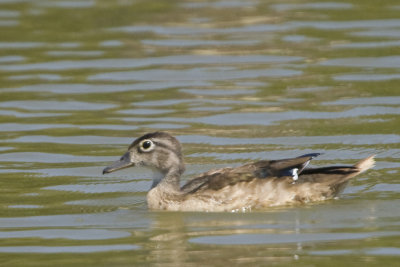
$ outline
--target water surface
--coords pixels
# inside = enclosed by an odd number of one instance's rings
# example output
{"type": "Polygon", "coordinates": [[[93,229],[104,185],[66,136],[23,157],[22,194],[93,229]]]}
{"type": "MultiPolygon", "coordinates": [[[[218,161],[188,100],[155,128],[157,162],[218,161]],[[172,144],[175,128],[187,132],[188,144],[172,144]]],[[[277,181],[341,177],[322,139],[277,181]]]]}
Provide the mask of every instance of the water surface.
{"type": "Polygon", "coordinates": [[[400,126],[399,68],[400,64],[400,17],[398,1],[274,1],[248,0],[194,1],[0,0],[0,220],[0,266],[144,266],[253,265],[341,266],[345,265],[398,266],[400,254],[400,126]],[[353,163],[372,154],[377,154],[377,166],[353,180],[339,199],[301,206],[280,207],[243,213],[152,212],[147,209],[145,195],[151,184],[151,172],[141,168],[124,170],[104,176],[100,173],[106,165],[119,158],[133,140],[144,132],[166,129],[183,143],[187,170],[184,179],[211,169],[242,164],[253,160],[286,158],[314,152],[324,153],[311,163],[315,166],[353,163]]]}

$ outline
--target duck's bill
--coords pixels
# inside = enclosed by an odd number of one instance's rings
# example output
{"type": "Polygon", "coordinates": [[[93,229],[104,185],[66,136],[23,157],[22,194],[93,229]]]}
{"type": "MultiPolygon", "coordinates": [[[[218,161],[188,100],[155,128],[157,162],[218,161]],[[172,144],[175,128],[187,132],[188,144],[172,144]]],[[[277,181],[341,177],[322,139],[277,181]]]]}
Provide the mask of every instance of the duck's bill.
{"type": "Polygon", "coordinates": [[[103,169],[103,174],[111,173],[112,172],[126,168],[134,166],[134,163],[130,161],[130,157],[128,152],[122,156],[120,160],[116,161],[109,166],[103,169]]]}

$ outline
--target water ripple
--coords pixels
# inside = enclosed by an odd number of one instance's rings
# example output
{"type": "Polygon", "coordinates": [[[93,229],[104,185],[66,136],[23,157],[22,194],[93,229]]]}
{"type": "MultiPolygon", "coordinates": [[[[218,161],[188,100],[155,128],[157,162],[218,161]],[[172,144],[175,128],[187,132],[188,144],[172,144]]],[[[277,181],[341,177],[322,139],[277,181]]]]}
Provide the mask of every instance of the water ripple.
{"type": "Polygon", "coordinates": [[[345,74],[343,75],[335,75],[334,74],[333,79],[339,81],[358,81],[362,82],[375,81],[380,81],[399,80],[400,78],[400,74],[345,74]]]}
{"type": "Polygon", "coordinates": [[[204,244],[227,245],[241,245],[264,244],[275,244],[292,243],[329,242],[343,240],[349,240],[362,239],[385,236],[399,235],[399,232],[372,232],[370,233],[314,233],[278,234],[239,234],[235,235],[213,236],[206,236],[189,239],[193,243],[204,244]]]}
{"type": "Polygon", "coordinates": [[[115,93],[128,91],[137,91],[160,90],[164,90],[169,88],[192,87],[205,87],[213,85],[205,81],[178,81],[173,80],[169,81],[151,82],[142,83],[120,84],[87,84],[83,83],[53,84],[43,84],[27,85],[15,88],[6,88],[1,90],[13,92],[17,91],[26,92],[49,92],[59,94],[79,94],[102,93],[115,93]]]}
{"type": "MultiPolygon", "coordinates": [[[[203,55],[181,55],[179,56],[171,56],[147,58],[137,58],[127,59],[123,58],[103,59],[81,60],[68,60],[58,61],[39,63],[7,65],[0,66],[0,70],[13,71],[49,70],[92,69],[106,69],[135,68],[162,65],[187,65],[210,64],[238,64],[243,63],[264,64],[281,62],[279,63],[298,61],[302,60],[302,57],[286,56],[253,55],[234,56],[222,55],[215,55],[211,56],[203,55]]],[[[14,43],[3,43],[5,45],[10,48],[11,47],[18,46],[14,43]]],[[[31,45],[24,43],[22,45],[27,48],[31,48],[31,45]]],[[[0,44],[0,48],[2,47],[2,42],[0,44]]]]}
{"type": "MultiPolygon", "coordinates": [[[[364,116],[368,116],[390,114],[400,114],[400,108],[394,107],[378,107],[370,106],[368,107],[357,107],[345,111],[333,112],[319,112],[297,111],[262,113],[235,113],[221,114],[204,117],[190,119],[191,122],[196,122],[208,124],[221,125],[271,125],[281,121],[303,119],[305,118],[310,119],[327,119],[346,118],[364,116]]],[[[171,120],[176,120],[175,118],[171,120]]]]}
{"type": "Polygon", "coordinates": [[[13,108],[27,110],[56,110],[69,111],[92,110],[101,110],[115,107],[117,106],[113,104],[97,103],[84,102],[74,101],[52,101],[30,100],[24,101],[10,101],[0,102],[0,107],[7,108],[13,108]]]}
{"type": "Polygon", "coordinates": [[[373,68],[400,68],[400,56],[389,56],[387,57],[370,57],[356,58],[342,58],[327,60],[320,63],[320,65],[325,66],[337,66],[350,67],[373,68]]]}
{"type": "Polygon", "coordinates": [[[389,96],[385,97],[372,97],[352,98],[341,99],[334,101],[324,102],[321,104],[326,105],[400,105],[400,96],[389,96]]]}
{"type": "Polygon", "coordinates": [[[90,245],[86,246],[82,245],[76,246],[13,246],[8,247],[4,246],[0,246],[0,253],[38,253],[42,254],[57,253],[94,253],[114,251],[135,250],[139,249],[140,247],[136,245],[127,245],[90,245]]]}
{"type": "Polygon", "coordinates": [[[150,81],[154,80],[161,81],[224,81],[228,79],[245,79],[265,77],[288,77],[302,74],[303,71],[283,69],[277,69],[243,70],[236,70],[220,68],[209,69],[203,68],[196,68],[194,69],[178,70],[156,69],[147,70],[129,71],[103,73],[92,75],[88,77],[88,81],[97,81],[101,80],[114,81],[150,81]]]}
{"type": "Polygon", "coordinates": [[[77,162],[106,162],[104,161],[110,162],[115,160],[115,157],[87,156],[79,156],[67,154],[46,153],[38,152],[14,152],[12,153],[8,153],[0,154],[0,161],[9,162],[30,162],[53,163],[68,163],[77,162]]]}
{"type": "Polygon", "coordinates": [[[61,238],[75,240],[99,240],[120,238],[127,237],[131,235],[129,232],[117,231],[113,231],[102,229],[45,229],[43,230],[36,230],[14,231],[6,231],[0,232],[0,239],[19,238],[31,238],[54,239],[61,238]]]}
{"type": "Polygon", "coordinates": [[[228,40],[224,41],[210,40],[197,40],[189,39],[191,40],[179,39],[167,39],[165,40],[142,40],[142,43],[146,45],[163,46],[179,47],[206,46],[225,46],[229,45],[238,46],[244,46],[255,45],[261,42],[257,40],[228,40]]]}

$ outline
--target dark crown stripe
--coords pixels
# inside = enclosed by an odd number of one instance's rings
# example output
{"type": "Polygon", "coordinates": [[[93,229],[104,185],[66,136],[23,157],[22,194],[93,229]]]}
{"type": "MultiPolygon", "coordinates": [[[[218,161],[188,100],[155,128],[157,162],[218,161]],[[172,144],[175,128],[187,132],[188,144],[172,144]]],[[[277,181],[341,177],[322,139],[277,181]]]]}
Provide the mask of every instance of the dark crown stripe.
{"type": "Polygon", "coordinates": [[[151,139],[159,137],[167,136],[169,134],[167,134],[163,132],[152,132],[154,133],[149,133],[142,136],[138,138],[130,145],[128,149],[130,149],[138,144],[142,141],[146,139],[151,139]]]}
{"type": "Polygon", "coordinates": [[[130,149],[134,147],[140,143],[142,141],[148,139],[152,140],[155,145],[171,151],[180,156],[181,155],[180,148],[180,144],[173,138],[167,133],[163,132],[152,132],[154,133],[149,133],[142,136],[137,139],[130,145],[128,149],[130,149]],[[167,144],[163,142],[163,139],[168,139],[171,144],[172,145],[167,145],[167,144]]]}

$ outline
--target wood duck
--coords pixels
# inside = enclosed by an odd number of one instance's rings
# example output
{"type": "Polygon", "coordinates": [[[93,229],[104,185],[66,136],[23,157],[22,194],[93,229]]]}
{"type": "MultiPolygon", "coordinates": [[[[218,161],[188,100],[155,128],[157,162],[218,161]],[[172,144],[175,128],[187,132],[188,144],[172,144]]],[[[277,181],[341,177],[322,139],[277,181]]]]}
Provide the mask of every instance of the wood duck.
{"type": "Polygon", "coordinates": [[[273,206],[320,201],[336,197],[344,188],[350,179],[374,166],[374,156],[370,156],[351,166],[334,166],[318,168],[306,168],[310,161],[320,153],[307,154],[294,158],[275,160],[262,160],[237,167],[214,170],[201,174],[188,181],[184,186],[180,187],[180,178],[185,169],[180,143],[177,139],[165,132],[152,132],[144,135],[136,140],[129,146],[128,150],[120,159],[104,169],[103,174],[134,166],[147,166],[161,174],[154,177],[152,186],[147,195],[148,208],[155,210],[191,211],[247,211],[253,209],[260,209],[273,206]]]}

